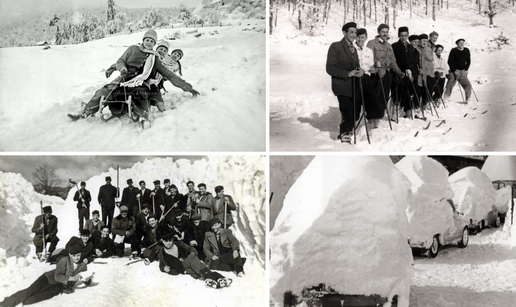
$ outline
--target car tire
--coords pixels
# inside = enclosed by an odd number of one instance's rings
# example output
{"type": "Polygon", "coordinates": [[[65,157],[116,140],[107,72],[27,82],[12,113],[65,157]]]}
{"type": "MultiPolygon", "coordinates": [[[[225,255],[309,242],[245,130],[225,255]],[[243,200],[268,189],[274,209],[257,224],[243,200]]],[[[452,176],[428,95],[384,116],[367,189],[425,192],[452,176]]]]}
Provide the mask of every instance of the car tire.
{"type": "Polygon", "coordinates": [[[429,250],[429,255],[431,258],[435,258],[438,255],[441,245],[439,241],[438,235],[436,235],[433,237],[433,241],[431,246],[429,250]]]}
{"type": "Polygon", "coordinates": [[[483,223],[482,221],[478,223],[476,229],[476,233],[480,233],[483,229],[483,223]]]}
{"type": "Polygon", "coordinates": [[[467,247],[469,240],[469,234],[468,227],[464,227],[462,235],[462,237],[458,243],[458,244],[460,248],[464,248],[467,247]]]}
{"type": "Polygon", "coordinates": [[[495,226],[497,228],[500,226],[501,222],[501,220],[499,216],[498,216],[495,221],[494,227],[495,226]]]}

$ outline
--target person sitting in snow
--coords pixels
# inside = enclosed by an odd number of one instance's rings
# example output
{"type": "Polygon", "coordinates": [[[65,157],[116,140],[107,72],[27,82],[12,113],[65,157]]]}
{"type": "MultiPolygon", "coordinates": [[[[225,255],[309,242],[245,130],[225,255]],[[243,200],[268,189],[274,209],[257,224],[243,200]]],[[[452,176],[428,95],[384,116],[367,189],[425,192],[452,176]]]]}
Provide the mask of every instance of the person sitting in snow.
{"type": "Polygon", "coordinates": [[[169,227],[173,231],[175,235],[177,240],[184,240],[185,231],[186,231],[188,223],[189,218],[183,215],[185,214],[180,210],[173,210],[171,215],[169,216],[173,216],[173,218],[166,219],[161,223],[163,223],[169,227]]]}
{"type": "Polygon", "coordinates": [[[149,225],[148,221],[151,215],[155,215],[152,213],[150,213],[149,206],[148,204],[144,204],[142,207],[142,212],[138,213],[135,220],[136,224],[136,229],[135,234],[140,242],[142,238],[143,237],[144,237],[146,233],[146,229],[149,225]]]}
{"type": "Polygon", "coordinates": [[[32,229],[32,231],[35,235],[33,241],[36,247],[36,251],[38,258],[42,261],[46,260],[47,256],[50,256],[56,248],[59,239],[56,235],[58,231],[58,218],[52,214],[52,206],[44,206],[43,209],[43,215],[38,215],[35,219],[32,229]],[[50,242],[50,246],[48,250],[48,255],[43,255],[43,249],[46,249],[46,245],[50,242]]]}
{"type": "Polygon", "coordinates": [[[100,215],[98,210],[94,210],[92,213],[92,219],[87,220],[86,223],[84,230],[85,229],[89,230],[92,237],[100,237],[100,233],[105,226],[104,221],[103,223],[100,219],[100,215]]]}
{"type": "Polygon", "coordinates": [[[150,214],[148,218],[148,223],[145,227],[145,233],[143,241],[143,247],[147,249],[151,246],[155,245],[159,242],[159,238],[158,238],[160,234],[158,228],[158,224],[156,216],[154,214],[150,214]]]}
{"type": "Polygon", "coordinates": [[[232,280],[225,277],[221,274],[210,270],[206,265],[201,262],[197,256],[197,252],[193,247],[189,246],[182,242],[174,240],[174,235],[171,233],[165,233],[161,239],[163,246],[159,246],[154,249],[149,249],[143,252],[142,256],[146,265],[149,265],[152,261],[159,260],[159,267],[162,272],[172,275],[188,274],[195,279],[200,279],[205,281],[206,285],[215,288],[220,288],[228,286],[231,284],[232,280]]]}
{"type": "Polygon", "coordinates": [[[130,243],[131,245],[132,259],[136,258],[139,253],[140,253],[139,238],[135,235],[136,225],[134,217],[128,216],[128,207],[124,206],[120,206],[120,214],[113,220],[112,233],[114,237],[114,249],[115,255],[119,257],[123,257],[125,248],[124,243],[130,243]]]}
{"type": "MultiPolygon", "coordinates": [[[[80,115],[69,115],[74,119],[85,118],[92,115],[98,111],[101,97],[108,97],[116,87],[120,85],[124,87],[136,87],[143,86],[150,94],[157,90],[157,87],[151,88],[151,84],[157,84],[161,81],[154,78],[157,72],[166,79],[170,81],[173,85],[191,93],[194,97],[199,94],[191,85],[166,68],[166,67],[159,58],[159,54],[153,49],[157,41],[157,34],[155,30],[150,29],[144,34],[142,44],[130,46],[119,59],[116,64],[116,68],[121,74],[111,82],[95,92],[94,96],[89,101],[80,115]]],[[[147,104],[142,104],[133,111],[140,116],[140,122],[148,121],[149,109],[147,104]]]]}
{"type": "Polygon", "coordinates": [[[245,262],[245,258],[242,258],[240,254],[239,243],[230,230],[221,228],[222,224],[218,218],[213,218],[210,222],[212,231],[206,232],[203,247],[206,259],[209,259],[209,265],[210,269],[225,271],[231,271],[235,270],[238,277],[244,276],[243,266],[245,262]]]}
{"type": "Polygon", "coordinates": [[[89,220],[90,216],[89,211],[90,207],[90,203],[92,199],[89,191],[85,189],[87,183],[83,181],[80,184],[80,188],[75,194],[73,200],[78,202],[77,205],[79,221],[79,232],[83,230],[84,226],[84,221],[89,220]]]}
{"type": "MultiPolygon", "coordinates": [[[[91,235],[89,230],[83,229],[81,232],[80,237],[73,237],[66,243],[66,247],[76,245],[81,247],[81,255],[80,262],[87,264],[93,262],[94,248],[93,244],[90,240],[91,235]]],[[[67,248],[56,255],[49,258],[48,261],[54,264],[59,262],[61,258],[68,256],[67,248]]]]}
{"type": "Polygon", "coordinates": [[[19,291],[6,298],[0,303],[0,307],[14,307],[21,303],[25,305],[33,304],[45,300],[47,300],[64,292],[69,293],[74,292],[74,288],[81,283],[91,286],[92,278],[84,279],[79,273],[87,271],[87,264],[80,262],[81,256],[81,246],[77,245],[72,245],[67,247],[67,256],[60,259],[55,269],[44,273],[33,283],[28,288],[19,291]]]}
{"type": "Polygon", "coordinates": [[[202,221],[199,213],[195,213],[188,222],[184,242],[195,248],[197,250],[199,259],[204,261],[205,255],[203,250],[203,246],[205,237],[205,233],[210,230],[210,223],[206,221],[202,221]]]}
{"type": "Polygon", "coordinates": [[[94,247],[95,251],[94,257],[108,258],[114,255],[114,245],[113,241],[109,236],[110,231],[108,227],[103,227],[101,233],[100,237],[94,239],[93,242],[94,247]]]}

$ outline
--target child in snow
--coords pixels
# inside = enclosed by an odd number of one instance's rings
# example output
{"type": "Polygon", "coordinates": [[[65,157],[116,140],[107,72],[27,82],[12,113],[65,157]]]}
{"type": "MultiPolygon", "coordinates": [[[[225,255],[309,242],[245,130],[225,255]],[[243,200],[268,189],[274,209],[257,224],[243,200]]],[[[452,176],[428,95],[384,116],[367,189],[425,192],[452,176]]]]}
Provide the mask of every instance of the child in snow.
{"type": "MultiPolygon", "coordinates": [[[[144,34],[142,44],[130,46],[119,59],[116,64],[116,68],[120,72],[120,76],[115,79],[110,83],[98,90],[86,105],[83,111],[80,115],[69,115],[74,119],[85,118],[98,112],[101,96],[108,97],[112,92],[119,85],[130,88],[143,86],[146,92],[152,92],[151,86],[156,80],[150,80],[155,76],[157,72],[172,83],[173,85],[191,93],[194,97],[199,94],[191,85],[183,80],[165,67],[159,58],[159,54],[153,49],[157,41],[157,34],[155,30],[150,29],[144,34]]],[[[135,107],[134,112],[140,116],[140,120],[143,126],[145,120],[148,120],[149,110],[148,104],[144,103],[135,107]]]]}
{"type": "MultiPolygon", "coordinates": [[[[78,245],[72,245],[67,247],[67,257],[61,258],[57,265],[56,269],[43,274],[33,283],[26,289],[19,291],[0,302],[0,307],[13,307],[21,303],[25,305],[33,304],[53,297],[64,292],[73,293],[75,286],[82,282],[82,277],[79,273],[87,270],[87,264],[80,262],[81,256],[80,252],[82,247],[78,245]]],[[[91,285],[91,279],[83,281],[86,285],[91,285]]]]}
{"type": "Polygon", "coordinates": [[[225,271],[230,271],[235,270],[239,278],[244,276],[243,266],[245,262],[246,258],[241,258],[239,250],[239,243],[230,230],[221,228],[222,224],[218,218],[213,218],[210,222],[212,230],[206,233],[203,247],[206,258],[210,260],[209,265],[210,269],[225,271]]]}
{"type": "Polygon", "coordinates": [[[58,230],[57,228],[58,222],[58,218],[52,214],[52,206],[43,207],[43,214],[36,217],[31,231],[35,234],[33,241],[36,248],[36,252],[38,257],[41,261],[46,260],[47,255],[43,255],[43,249],[46,248],[46,244],[50,242],[50,246],[48,252],[48,256],[52,255],[53,252],[56,248],[59,239],[56,235],[58,230]]]}
{"type": "Polygon", "coordinates": [[[145,259],[144,261],[146,265],[157,259],[159,260],[159,267],[162,272],[172,275],[188,274],[189,275],[196,279],[203,279],[208,287],[219,288],[229,286],[233,280],[226,278],[221,274],[212,271],[198,259],[197,252],[194,248],[183,243],[183,242],[174,240],[174,234],[169,232],[163,235],[161,239],[163,246],[158,246],[154,249],[149,249],[144,252],[141,257],[145,259]]]}

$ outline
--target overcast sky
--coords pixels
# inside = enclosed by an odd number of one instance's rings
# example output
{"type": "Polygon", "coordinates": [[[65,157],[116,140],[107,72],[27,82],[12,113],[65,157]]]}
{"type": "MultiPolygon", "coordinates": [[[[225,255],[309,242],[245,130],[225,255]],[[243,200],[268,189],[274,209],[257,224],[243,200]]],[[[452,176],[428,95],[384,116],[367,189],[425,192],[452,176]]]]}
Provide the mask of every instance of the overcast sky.
{"type": "MultiPolygon", "coordinates": [[[[122,169],[131,167],[137,162],[156,157],[165,157],[163,156],[0,156],[0,171],[19,173],[27,180],[34,184],[36,183],[32,174],[39,165],[46,163],[55,168],[57,174],[61,181],[60,186],[66,186],[69,178],[78,182],[88,179],[103,172],[107,171],[111,168],[116,169],[117,164],[122,169]]],[[[194,161],[203,158],[203,156],[172,156],[174,160],[185,158],[194,161]]]]}
{"type": "MultiPolygon", "coordinates": [[[[29,16],[34,16],[43,12],[49,14],[53,14],[69,10],[81,8],[102,7],[107,7],[107,0],[0,0],[0,21],[7,22],[29,16]]],[[[117,7],[135,8],[158,7],[178,7],[182,2],[188,7],[195,7],[200,4],[203,0],[114,0],[117,7]]]]}

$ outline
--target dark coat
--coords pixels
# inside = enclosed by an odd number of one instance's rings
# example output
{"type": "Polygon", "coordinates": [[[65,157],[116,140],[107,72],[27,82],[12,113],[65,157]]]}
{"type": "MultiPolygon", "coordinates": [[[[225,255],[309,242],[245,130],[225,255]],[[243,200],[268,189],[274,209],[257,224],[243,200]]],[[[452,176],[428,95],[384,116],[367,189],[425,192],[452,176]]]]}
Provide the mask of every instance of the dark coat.
{"type": "Polygon", "coordinates": [[[81,252],[81,257],[79,262],[81,262],[85,259],[87,259],[89,264],[93,261],[93,257],[95,250],[94,251],[94,246],[90,239],[85,246],[81,238],[75,236],[71,238],[70,239],[67,243],[64,250],[63,249],[60,253],[64,252],[64,255],[68,255],[68,254],[67,250],[72,246],[77,245],[82,247],[81,252]]]}
{"type": "Polygon", "coordinates": [[[58,222],[58,218],[52,214],[48,219],[48,224],[46,223],[47,219],[41,215],[37,215],[32,228],[32,232],[36,234],[33,240],[35,245],[39,246],[43,245],[43,232],[40,228],[40,225],[44,219],[45,223],[43,231],[44,229],[44,234],[49,236],[49,241],[51,237],[56,236],[58,230],[57,228],[58,222]]]}
{"type": "Polygon", "coordinates": [[[156,189],[151,191],[151,194],[153,191],[155,195],[153,196],[154,200],[155,207],[156,211],[155,213],[158,219],[161,216],[162,210],[160,206],[164,206],[165,208],[165,192],[163,188],[159,187],[156,191],[156,189]]]}
{"type": "MultiPolygon", "coordinates": [[[[185,272],[185,268],[182,266],[180,261],[173,263],[166,263],[164,255],[164,246],[158,246],[147,253],[144,252],[144,258],[148,258],[151,262],[159,259],[159,267],[162,272],[165,272],[164,267],[169,266],[171,271],[167,274],[176,275],[182,274],[185,272]]],[[[198,252],[192,247],[180,241],[174,241],[174,245],[178,248],[178,260],[186,258],[188,254],[192,253],[197,256],[198,252]]]]}
{"type": "Polygon", "coordinates": [[[69,278],[87,270],[87,265],[84,263],[78,263],[74,271],[74,267],[73,262],[69,256],[60,259],[57,265],[56,269],[50,271],[43,274],[48,278],[49,284],[56,284],[60,283],[66,285],[68,284],[69,278]]]}
{"type": "MultiPolygon", "coordinates": [[[[186,205],[184,197],[181,193],[176,193],[174,196],[170,195],[172,194],[168,195],[165,190],[165,213],[173,207],[175,208],[169,212],[171,212],[177,209],[178,209],[184,212],[185,210],[186,205]]],[[[170,193],[171,193],[172,192],[167,192],[170,193]]]]}
{"type": "Polygon", "coordinates": [[[146,188],[145,189],[142,193],[142,191],[143,190],[139,189],[137,194],[140,194],[140,202],[143,210],[143,205],[146,204],[148,204],[150,209],[150,212],[153,212],[153,206],[151,195],[151,190],[146,188]]]}
{"type": "MultiPolygon", "coordinates": [[[[205,238],[203,246],[203,250],[206,256],[206,258],[211,259],[215,255],[220,257],[220,254],[216,237],[215,233],[210,231],[205,234],[205,238]]],[[[221,241],[223,246],[233,251],[235,250],[239,250],[239,243],[237,239],[233,235],[230,229],[220,229],[220,235],[221,241]]]]}
{"type": "Polygon", "coordinates": [[[391,45],[394,53],[397,64],[400,70],[404,72],[408,69],[411,69],[413,65],[415,65],[416,64],[410,62],[413,60],[409,57],[409,55],[413,48],[409,42],[406,46],[400,41],[402,40],[399,40],[391,45]]]}
{"type": "Polygon", "coordinates": [[[130,236],[134,233],[136,229],[136,225],[134,217],[130,216],[125,217],[125,218],[120,215],[118,215],[114,220],[113,218],[112,229],[112,234],[115,235],[125,236],[126,235],[126,231],[129,231],[129,236],[130,236]]]}
{"type": "Polygon", "coordinates": [[[74,201],[78,201],[77,205],[77,209],[81,209],[83,204],[80,195],[82,195],[82,199],[84,199],[84,202],[86,206],[86,208],[90,209],[90,203],[92,199],[91,196],[90,192],[87,190],[83,190],[85,191],[77,190],[75,194],[73,199],[74,201]]]}
{"type": "Polygon", "coordinates": [[[220,201],[219,207],[217,209],[216,205],[216,201],[219,199],[216,197],[213,198],[212,203],[211,210],[213,217],[217,217],[223,224],[224,222],[224,202],[227,202],[226,219],[226,223],[228,227],[233,224],[233,218],[231,212],[231,210],[236,210],[236,206],[231,196],[229,195],[223,195],[222,197],[223,201],[220,201]]]}
{"type": "Polygon", "coordinates": [[[196,210],[201,216],[201,220],[208,221],[212,219],[211,205],[213,197],[211,193],[210,192],[206,192],[203,196],[202,194],[201,197],[197,205],[196,210]]]}
{"type": "Polygon", "coordinates": [[[114,208],[115,206],[115,198],[119,196],[117,192],[117,188],[110,184],[106,184],[102,186],[101,186],[99,190],[98,199],[99,204],[103,207],[110,208],[114,208]]]}
{"type": "Polygon", "coordinates": [[[349,72],[350,72],[360,65],[357,52],[351,53],[350,49],[345,41],[345,37],[341,41],[332,43],[328,51],[326,66],[326,71],[332,78],[332,90],[334,95],[352,97],[352,78],[348,77],[349,72]]]}
{"type": "Polygon", "coordinates": [[[144,230],[144,237],[143,244],[145,248],[147,248],[153,244],[156,243],[158,243],[158,238],[159,234],[158,227],[157,225],[155,228],[150,227],[150,225],[147,225],[144,230]]]}
{"type": "Polygon", "coordinates": [[[200,221],[200,222],[199,226],[197,226],[192,222],[194,221],[190,219],[188,222],[187,226],[187,230],[185,234],[185,239],[184,241],[188,244],[193,240],[197,241],[198,246],[202,246],[204,242],[205,237],[205,233],[210,230],[210,223],[206,221],[200,221]]]}
{"type": "Polygon", "coordinates": [[[139,192],[139,190],[135,187],[134,186],[131,190],[129,187],[125,187],[122,194],[121,204],[126,206],[132,211],[131,209],[139,206],[137,197],[136,196],[139,192]]]}
{"type": "Polygon", "coordinates": [[[135,219],[136,225],[137,230],[141,233],[143,234],[145,231],[146,227],[149,227],[148,221],[144,213],[141,212],[137,214],[135,219]]]}
{"type": "Polygon", "coordinates": [[[113,241],[109,236],[104,238],[103,239],[100,235],[93,243],[94,243],[94,248],[99,250],[104,253],[101,257],[105,256],[104,255],[108,256],[113,254],[113,241]]]}

